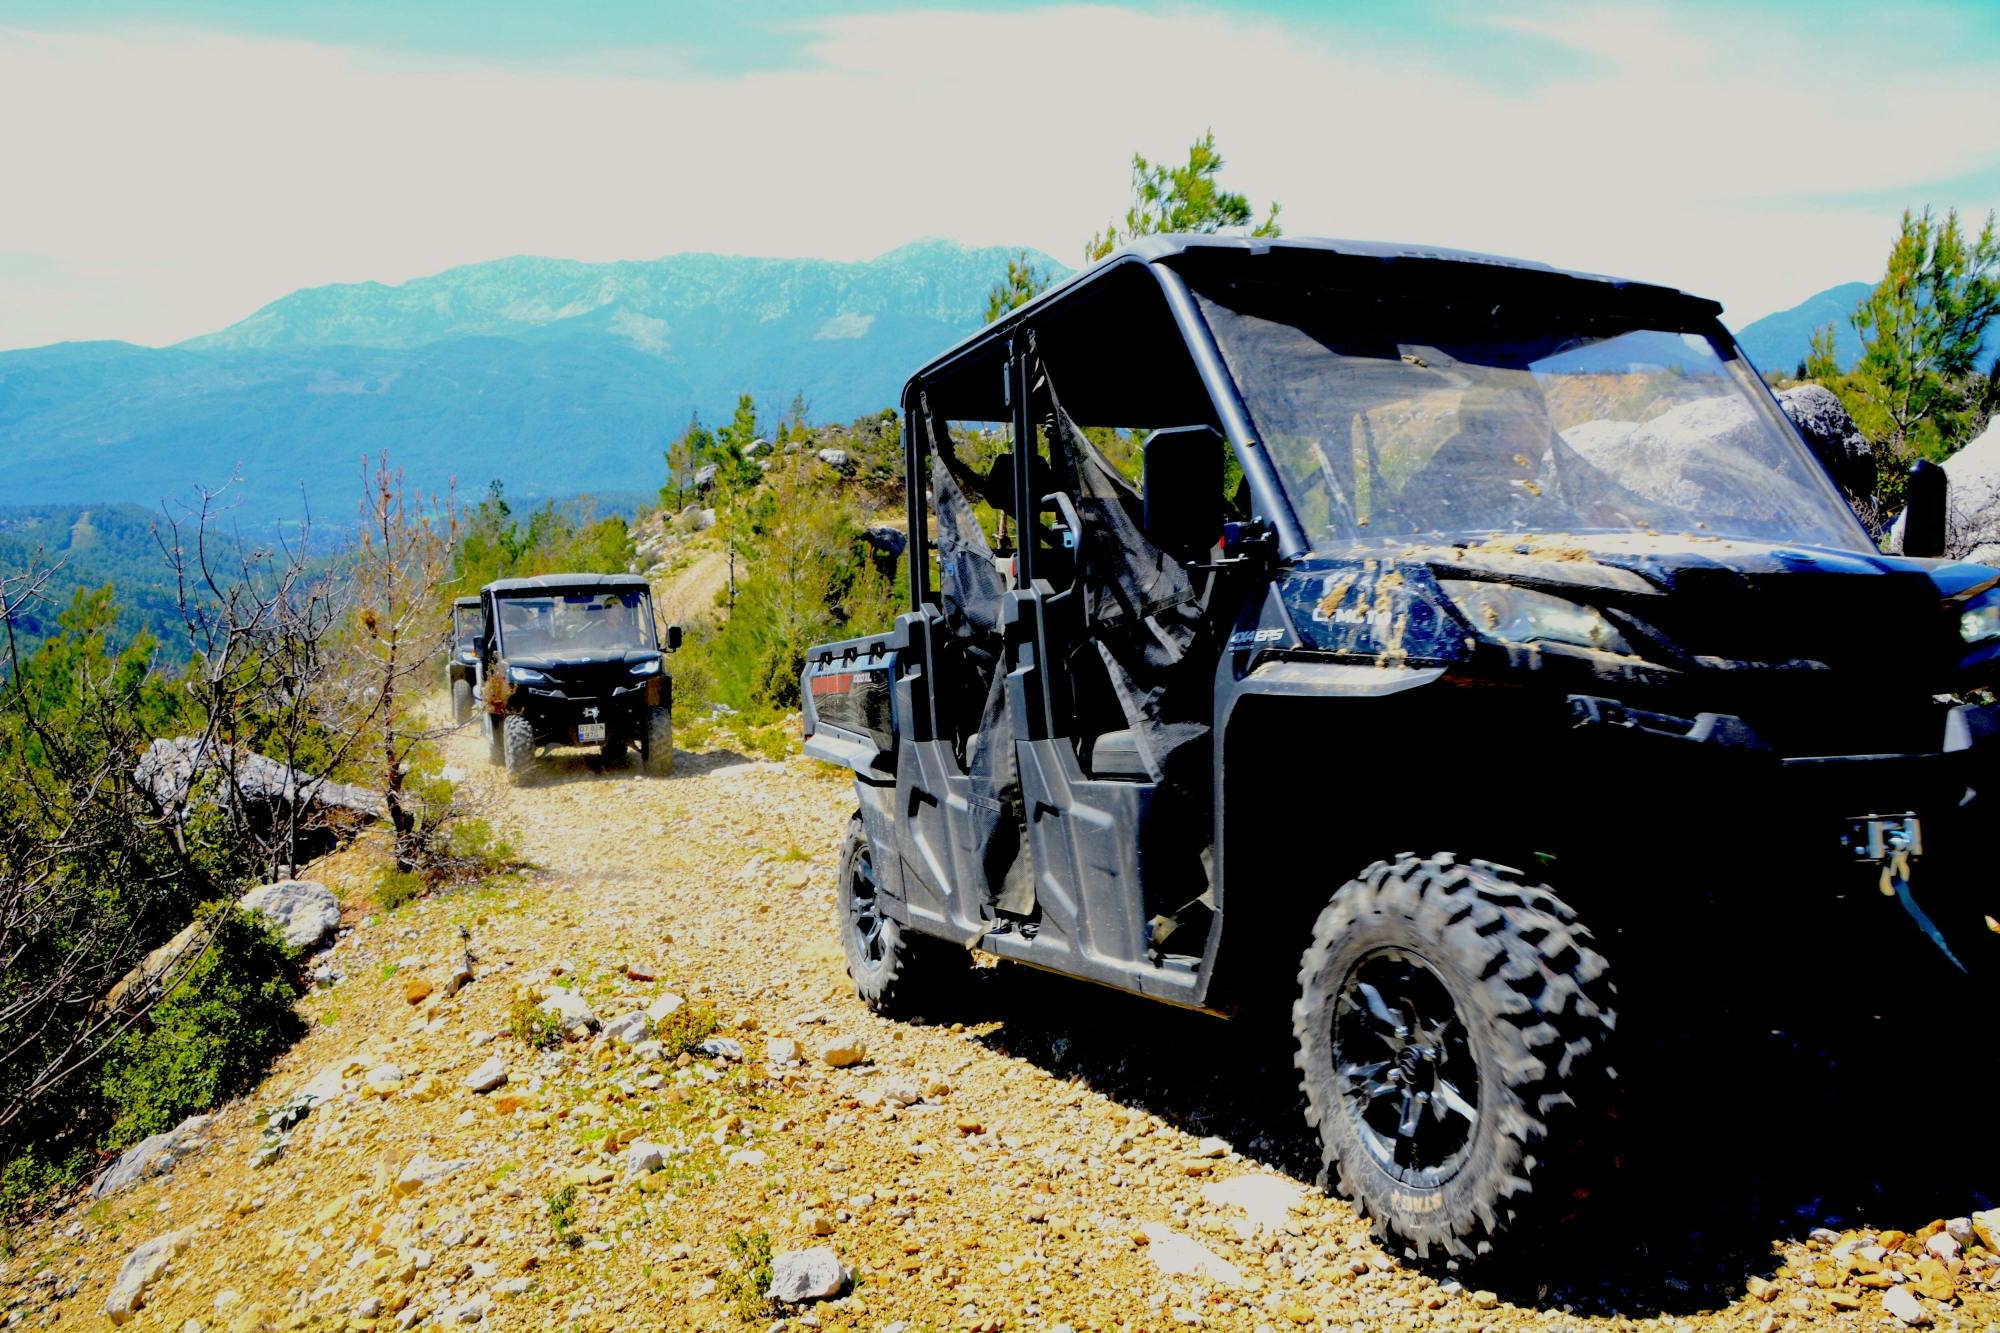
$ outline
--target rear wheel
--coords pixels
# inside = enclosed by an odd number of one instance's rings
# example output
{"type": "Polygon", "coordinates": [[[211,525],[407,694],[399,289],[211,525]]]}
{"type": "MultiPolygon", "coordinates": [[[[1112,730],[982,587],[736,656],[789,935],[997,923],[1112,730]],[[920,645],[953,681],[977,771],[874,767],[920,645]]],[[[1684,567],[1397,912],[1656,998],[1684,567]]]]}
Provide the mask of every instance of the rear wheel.
{"type": "Polygon", "coordinates": [[[1378,863],[1336,892],[1320,915],[1302,962],[1293,1018],[1309,1118],[1319,1129],[1327,1178],[1369,1218],[1384,1246],[1412,1258],[1473,1259],[1490,1251],[1503,1234],[1521,1235],[1573,1209],[1588,1183],[1593,1154],[1580,1149],[1609,1109],[1617,1078],[1608,1061],[1615,993],[1589,932],[1555,894],[1502,867],[1439,856],[1378,863]]]}
{"type": "Polygon", "coordinates": [[[455,725],[462,725],[473,717],[473,695],[470,681],[458,677],[451,682],[452,719],[455,725]]]}
{"type": "Polygon", "coordinates": [[[648,719],[648,739],[643,751],[645,769],[649,774],[666,775],[672,772],[674,760],[671,714],[670,708],[663,705],[651,710],[648,719]]]}
{"type": "Polygon", "coordinates": [[[883,912],[871,849],[860,813],[853,815],[842,847],[836,896],[847,968],[859,998],[878,1014],[895,1015],[912,1012],[921,1004],[939,997],[951,975],[963,973],[970,965],[970,954],[946,943],[917,936],[883,912]]]}
{"type": "Polygon", "coordinates": [[[525,716],[508,716],[504,721],[503,752],[505,769],[510,776],[518,780],[531,769],[534,759],[534,737],[532,725],[525,716]]]}

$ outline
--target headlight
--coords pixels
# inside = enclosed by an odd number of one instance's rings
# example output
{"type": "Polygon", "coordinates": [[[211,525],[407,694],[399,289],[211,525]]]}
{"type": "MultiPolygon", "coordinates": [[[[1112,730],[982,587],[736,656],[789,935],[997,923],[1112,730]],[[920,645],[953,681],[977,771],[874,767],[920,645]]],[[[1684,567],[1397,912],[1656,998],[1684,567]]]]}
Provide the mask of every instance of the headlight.
{"type": "Polygon", "coordinates": [[[1537,641],[1562,643],[1608,652],[1631,655],[1633,650],[1614,626],[1595,608],[1544,593],[1497,583],[1455,579],[1439,579],[1439,586],[1482,637],[1499,642],[1522,643],[1537,641]]]}
{"type": "Polygon", "coordinates": [[[1963,640],[1969,645],[1985,643],[2000,637],[2000,588],[1995,588],[1976,598],[1962,611],[1959,620],[1959,631],[1963,640]]]}
{"type": "Polygon", "coordinates": [[[478,657],[472,650],[468,649],[460,652],[458,656],[460,661],[464,663],[471,664],[476,663],[478,657]]]}
{"type": "Polygon", "coordinates": [[[548,678],[543,672],[523,667],[510,666],[507,670],[508,679],[512,682],[518,684],[527,684],[546,683],[548,678]]]}
{"type": "Polygon", "coordinates": [[[661,661],[657,658],[653,658],[632,665],[630,669],[632,675],[639,676],[657,674],[661,668],[661,661]]]}

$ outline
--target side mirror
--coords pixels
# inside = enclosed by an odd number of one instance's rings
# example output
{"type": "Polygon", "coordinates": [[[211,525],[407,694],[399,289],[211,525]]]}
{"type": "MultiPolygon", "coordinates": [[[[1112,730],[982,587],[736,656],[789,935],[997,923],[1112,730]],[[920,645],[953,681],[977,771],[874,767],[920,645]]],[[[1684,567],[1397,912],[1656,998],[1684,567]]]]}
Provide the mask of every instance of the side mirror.
{"type": "Polygon", "coordinates": [[[1948,478],[1943,468],[1924,460],[1918,460],[1908,472],[1902,548],[1905,556],[1938,557],[1945,553],[1947,542],[1948,478]]]}
{"type": "Polygon", "coordinates": [[[1157,546],[1175,556],[1185,557],[1209,550],[1222,533],[1224,456],[1222,437],[1211,427],[1204,425],[1157,430],[1144,442],[1142,460],[1145,535],[1157,546]]]}
{"type": "Polygon", "coordinates": [[[487,643],[486,636],[482,633],[477,633],[470,637],[469,646],[476,657],[484,658],[486,651],[487,643]]]}
{"type": "Polygon", "coordinates": [[[677,652],[682,645],[683,637],[682,629],[678,624],[667,626],[664,640],[668,652],[677,652]]]}

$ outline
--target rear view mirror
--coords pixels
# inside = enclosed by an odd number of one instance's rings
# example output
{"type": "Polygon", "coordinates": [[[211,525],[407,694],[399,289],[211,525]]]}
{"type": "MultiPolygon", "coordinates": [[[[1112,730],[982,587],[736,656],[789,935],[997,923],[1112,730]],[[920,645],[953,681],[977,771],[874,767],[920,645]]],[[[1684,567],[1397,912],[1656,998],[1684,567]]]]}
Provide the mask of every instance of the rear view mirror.
{"type": "Polygon", "coordinates": [[[1170,428],[1154,432],[1144,443],[1142,460],[1143,476],[1144,527],[1147,537],[1161,549],[1183,558],[1209,550],[1222,534],[1224,457],[1222,436],[1206,425],[1170,428]]]}
{"type": "Polygon", "coordinates": [[[468,646],[471,652],[477,657],[484,657],[486,647],[486,636],[482,633],[475,633],[470,639],[468,646]]]}
{"type": "Polygon", "coordinates": [[[667,627],[664,639],[667,651],[672,652],[678,651],[682,645],[683,637],[682,628],[676,624],[667,627]]]}
{"type": "Polygon", "coordinates": [[[1948,504],[1948,476],[1942,468],[1923,459],[1913,464],[1908,474],[1902,550],[1905,556],[1936,557],[1945,554],[1948,504]]]}

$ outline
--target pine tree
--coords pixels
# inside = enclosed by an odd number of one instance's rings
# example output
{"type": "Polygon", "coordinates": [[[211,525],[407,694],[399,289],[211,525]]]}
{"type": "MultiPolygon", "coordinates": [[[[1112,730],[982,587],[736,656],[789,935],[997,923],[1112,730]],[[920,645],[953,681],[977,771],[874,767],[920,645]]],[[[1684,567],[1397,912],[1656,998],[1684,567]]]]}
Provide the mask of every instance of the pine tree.
{"type": "MultiPolygon", "coordinates": [[[[1187,164],[1179,167],[1153,163],[1135,152],[1132,162],[1133,202],[1122,224],[1114,223],[1085,243],[1085,261],[1096,262],[1137,237],[1158,234],[1208,234],[1249,225],[1254,214],[1246,195],[1220,190],[1216,177],[1224,164],[1211,129],[1190,145],[1187,164]]],[[[1278,221],[1280,205],[1273,201],[1264,220],[1249,229],[1249,236],[1276,237],[1283,233],[1278,221]]]]}

